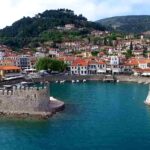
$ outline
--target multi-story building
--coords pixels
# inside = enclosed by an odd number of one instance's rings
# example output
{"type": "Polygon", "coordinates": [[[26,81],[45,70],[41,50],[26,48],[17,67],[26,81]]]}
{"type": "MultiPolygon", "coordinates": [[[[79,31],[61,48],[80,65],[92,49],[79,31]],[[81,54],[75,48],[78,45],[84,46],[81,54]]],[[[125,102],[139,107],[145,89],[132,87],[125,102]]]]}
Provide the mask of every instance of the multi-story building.
{"type": "Polygon", "coordinates": [[[88,62],[84,60],[75,60],[72,64],[70,68],[70,70],[72,75],[88,75],[88,62]]]}
{"type": "Polygon", "coordinates": [[[17,66],[21,68],[22,69],[27,69],[31,67],[31,63],[30,56],[28,55],[20,55],[17,57],[16,66],[17,66]]]}
{"type": "Polygon", "coordinates": [[[70,67],[71,74],[74,75],[86,75],[99,74],[106,73],[106,63],[103,61],[101,61],[97,60],[99,61],[93,60],[75,60],[70,67]]]}

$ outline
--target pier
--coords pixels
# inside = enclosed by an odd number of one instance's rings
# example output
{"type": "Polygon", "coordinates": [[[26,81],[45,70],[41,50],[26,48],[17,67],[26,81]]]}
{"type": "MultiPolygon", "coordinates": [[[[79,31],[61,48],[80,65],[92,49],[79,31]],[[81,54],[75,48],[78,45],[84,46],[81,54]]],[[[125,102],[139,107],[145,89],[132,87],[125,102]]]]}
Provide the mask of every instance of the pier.
{"type": "Polygon", "coordinates": [[[116,80],[114,76],[110,75],[106,75],[105,77],[104,75],[103,82],[116,82],[116,80]]]}

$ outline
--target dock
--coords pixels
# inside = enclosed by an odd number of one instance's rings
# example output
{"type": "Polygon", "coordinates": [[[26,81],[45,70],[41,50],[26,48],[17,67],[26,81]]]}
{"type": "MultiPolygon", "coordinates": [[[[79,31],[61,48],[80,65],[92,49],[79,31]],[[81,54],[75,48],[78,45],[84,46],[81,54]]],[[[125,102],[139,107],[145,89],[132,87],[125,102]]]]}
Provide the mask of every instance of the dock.
{"type": "Polygon", "coordinates": [[[105,75],[103,79],[103,82],[116,82],[116,78],[114,76],[110,75],[105,75]]]}

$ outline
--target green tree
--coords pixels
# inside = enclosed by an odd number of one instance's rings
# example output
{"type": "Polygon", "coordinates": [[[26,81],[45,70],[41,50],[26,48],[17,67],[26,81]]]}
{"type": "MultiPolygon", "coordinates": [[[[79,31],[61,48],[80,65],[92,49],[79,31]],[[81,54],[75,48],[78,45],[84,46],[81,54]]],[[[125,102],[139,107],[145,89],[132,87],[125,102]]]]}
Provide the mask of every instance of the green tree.
{"type": "Polygon", "coordinates": [[[148,52],[146,47],[144,47],[143,53],[143,57],[147,57],[147,54],[148,52]]]}
{"type": "Polygon", "coordinates": [[[43,58],[42,58],[37,61],[36,65],[36,69],[39,70],[46,70],[57,71],[61,72],[65,70],[66,70],[67,66],[63,61],[55,60],[56,59],[51,59],[47,57],[43,58]]]}
{"type": "Polygon", "coordinates": [[[36,69],[39,70],[48,70],[49,68],[49,64],[50,66],[51,60],[50,59],[45,57],[46,58],[41,58],[37,61],[36,65],[36,69]]]}
{"type": "Polygon", "coordinates": [[[130,45],[130,50],[133,51],[133,45],[131,40],[130,45]]]}
{"type": "Polygon", "coordinates": [[[128,49],[125,55],[127,59],[132,57],[133,56],[132,52],[133,51],[129,49],[129,51],[128,49]]]}
{"type": "Polygon", "coordinates": [[[92,56],[97,56],[99,52],[100,51],[95,51],[91,52],[92,56]]]}
{"type": "Polygon", "coordinates": [[[104,39],[104,45],[107,45],[108,43],[106,36],[104,39]]]}

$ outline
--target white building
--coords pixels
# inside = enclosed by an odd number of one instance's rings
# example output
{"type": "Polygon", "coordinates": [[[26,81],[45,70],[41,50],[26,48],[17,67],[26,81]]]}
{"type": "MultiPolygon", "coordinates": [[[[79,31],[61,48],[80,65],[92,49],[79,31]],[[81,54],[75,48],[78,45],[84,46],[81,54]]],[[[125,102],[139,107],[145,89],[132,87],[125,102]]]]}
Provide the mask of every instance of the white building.
{"type": "Polygon", "coordinates": [[[4,58],[5,54],[5,52],[1,51],[0,52],[0,60],[2,60],[4,58]]]}
{"type": "Polygon", "coordinates": [[[79,60],[81,61],[74,61],[70,68],[71,74],[74,75],[88,75],[97,74],[101,74],[106,73],[106,63],[102,61],[91,61],[87,62],[89,61],[79,60]]]}
{"type": "Polygon", "coordinates": [[[80,60],[81,61],[77,60],[75,61],[74,61],[70,68],[71,74],[74,75],[88,75],[88,62],[80,60]]]}
{"type": "Polygon", "coordinates": [[[108,69],[106,70],[108,70],[113,74],[122,72],[121,71],[121,70],[119,66],[119,57],[117,56],[111,56],[110,59],[110,65],[108,65],[108,69]]]}

